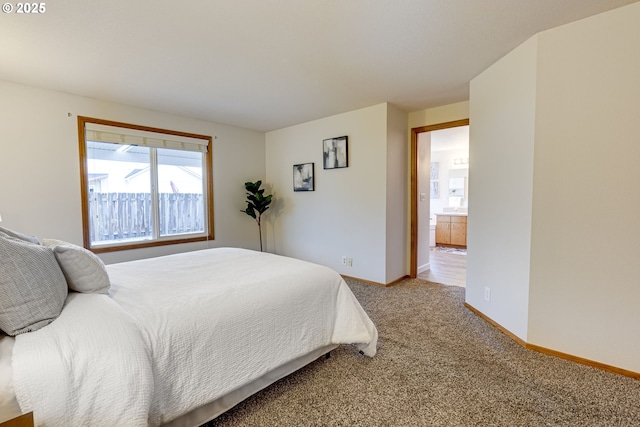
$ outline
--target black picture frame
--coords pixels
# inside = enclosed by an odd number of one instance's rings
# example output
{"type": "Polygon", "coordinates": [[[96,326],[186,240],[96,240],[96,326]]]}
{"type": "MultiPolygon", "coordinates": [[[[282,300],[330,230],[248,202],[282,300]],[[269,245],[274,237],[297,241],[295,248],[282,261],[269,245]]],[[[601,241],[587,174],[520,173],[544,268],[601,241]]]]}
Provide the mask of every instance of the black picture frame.
{"type": "Polygon", "coordinates": [[[348,167],[348,136],[342,136],[340,137],[332,138],[323,140],[323,165],[324,169],[329,169],[344,168],[348,167]]]}
{"type": "Polygon", "coordinates": [[[314,163],[305,163],[293,165],[293,188],[294,192],[313,191],[315,190],[314,185],[314,163]]]}

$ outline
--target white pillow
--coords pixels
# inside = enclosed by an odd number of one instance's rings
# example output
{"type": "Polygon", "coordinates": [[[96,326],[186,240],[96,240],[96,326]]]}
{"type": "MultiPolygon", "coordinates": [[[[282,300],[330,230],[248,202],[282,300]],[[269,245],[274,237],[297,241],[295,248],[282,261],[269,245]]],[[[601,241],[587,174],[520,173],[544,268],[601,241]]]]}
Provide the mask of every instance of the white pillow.
{"type": "Polygon", "coordinates": [[[85,293],[97,293],[108,294],[110,287],[110,280],[103,261],[96,255],[90,251],[82,247],[63,241],[52,239],[43,239],[42,244],[46,247],[52,249],[66,279],[69,288],[74,291],[85,293]]]}
{"type": "Polygon", "coordinates": [[[0,232],[0,329],[12,336],[18,334],[37,330],[51,323],[60,313],[67,296],[68,290],[65,278],[51,249],[8,236],[0,232]]]}
{"type": "Polygon", "coordinates": [[[36,244],[40,244],[39,240],[37,237],[29,235],[12,230],[5,228],[0,226],[0,232],[4,233],[10,237],[16,238],[24,241],[36,244]]]}

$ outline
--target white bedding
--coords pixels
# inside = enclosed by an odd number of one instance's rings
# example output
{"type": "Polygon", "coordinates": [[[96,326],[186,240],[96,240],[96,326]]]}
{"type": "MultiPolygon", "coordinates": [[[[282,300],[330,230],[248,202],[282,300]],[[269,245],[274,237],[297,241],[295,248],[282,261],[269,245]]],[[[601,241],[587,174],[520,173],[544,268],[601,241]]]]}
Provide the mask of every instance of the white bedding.
{"type": "Polygon", "coordinates": [[[16,395],[21,408],[25,412],[33,410],[38,423],[53,426],[72,426],[89,425],[88,420],[94,425],[109,426],[129,425],[134,426],[147,426],[147,418],[153,395],[154,385],[150,355],[136,323],[107,295],[70,293],[62,312],[56,320],[46,327],[34,332],[22,334],[16,337],[13,354],[14,384],[16,395]]]}
{"type": "Polygon", "coordinates": [[[0,336],[0,423],[17,416],[21,414],[19,406],[15,397],[15,393],[13,385],[13,372],[11,360],[12,360],[13,347],[15,342],[15,338],[7,336],[0,336]]]}
{"type": "Polygon", "coordinates": [[[106,266],[112,282],[111,296],[71,293],[60,317],[44,329],[16,337],[13,356],[14,384],[22,411],[34,410],[36,425],[160,425],[226,394],[303,355],[330,344],[355,343],[365,355],[374,356],[378,334],[375,327],[340,276],[329,268],[289,258],[241,249],[220,248],[106,266]]]}

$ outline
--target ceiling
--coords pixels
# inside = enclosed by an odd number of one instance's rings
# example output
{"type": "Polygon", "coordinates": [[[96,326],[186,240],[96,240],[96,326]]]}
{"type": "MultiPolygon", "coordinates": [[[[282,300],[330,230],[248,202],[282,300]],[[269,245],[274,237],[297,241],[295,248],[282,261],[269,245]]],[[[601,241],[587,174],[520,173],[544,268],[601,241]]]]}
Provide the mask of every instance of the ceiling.
{"type": "Polygon", "coordinates": [[[262,131],[268,131],[385,102],[410,112],[469,99],[469,80],[535,33],[639,0],[193,0],[189,1],[167,0],[49,0],[41,15],[0,14],[0,80],[4,80],[262,131]]]}

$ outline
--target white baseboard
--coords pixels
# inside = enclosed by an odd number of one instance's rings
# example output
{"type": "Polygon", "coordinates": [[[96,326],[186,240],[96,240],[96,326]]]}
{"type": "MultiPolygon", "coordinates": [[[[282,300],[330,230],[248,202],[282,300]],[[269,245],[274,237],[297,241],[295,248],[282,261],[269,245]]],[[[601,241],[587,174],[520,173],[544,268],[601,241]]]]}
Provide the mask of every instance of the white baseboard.
{"type": "Polygon", "coordinates": [[[418,267],[418,274],[420,274],[426,271],[430,270],[430,263],[427,263],[423,265],[418,267]]]}

